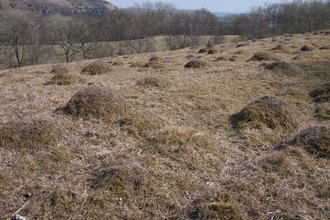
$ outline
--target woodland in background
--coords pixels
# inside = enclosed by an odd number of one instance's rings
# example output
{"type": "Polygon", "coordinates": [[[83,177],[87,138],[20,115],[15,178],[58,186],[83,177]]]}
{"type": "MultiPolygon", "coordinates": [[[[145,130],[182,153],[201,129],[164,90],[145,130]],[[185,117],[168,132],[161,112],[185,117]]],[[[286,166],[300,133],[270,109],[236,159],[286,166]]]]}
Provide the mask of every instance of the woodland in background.
{"type": "Polygon", "coordinates": [[[45,15],[27,10],[0,10],[0,39],[1,51],[0,62],[8,68],[47,63],[55,54],[67,62],[71,62],[77,59],[86,59],[110,56],[149,52],[155,51],[155,36],[163,36],[163,48],[171,50],[200,45],[200,36],[211,35],[211,44],[218,44],[223,43],[223,35],[239,35],[241,40],[262,38],[286,33],[290,34],[310,32],[325,29],[330,29],[330,1],[314,0],[303,1],[298,0],[288,3],[275,3],[251,8],[248,13],[230,15],[221,20],[206,9],[191,11],[178,10],[174,4],[162,2],[135,4],[131,7],[108,12],[97,18],[84,13],[75,13],[70,15],[56,14],[45,15]]]}

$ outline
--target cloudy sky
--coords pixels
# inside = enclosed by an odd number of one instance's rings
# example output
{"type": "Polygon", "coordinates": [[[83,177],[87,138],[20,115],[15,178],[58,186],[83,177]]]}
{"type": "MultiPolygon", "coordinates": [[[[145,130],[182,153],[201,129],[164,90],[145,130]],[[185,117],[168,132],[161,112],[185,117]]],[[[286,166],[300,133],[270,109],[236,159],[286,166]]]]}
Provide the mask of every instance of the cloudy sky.
{"type": "MultiPolygon", "coordinates": [[[[266,2],[271,3],[276,3],[283,2],[283,0],[244,0],[188,0],[163,0],[164,2],[173,3],[179,9],[193,9],[193,10],[202,8],[206,8],[212,12],[221,12],[236,13],[245,12],[249,10],[253,6],[263,6],[266,2]]],[[[109,2],[120,8],[124,8],[129,6],[133,6],[134,3],[142,3],[147,1],[143,0],[106,0],[109,2]]],[[[150,0],[152,3],[158,0],[150,0]]]]}

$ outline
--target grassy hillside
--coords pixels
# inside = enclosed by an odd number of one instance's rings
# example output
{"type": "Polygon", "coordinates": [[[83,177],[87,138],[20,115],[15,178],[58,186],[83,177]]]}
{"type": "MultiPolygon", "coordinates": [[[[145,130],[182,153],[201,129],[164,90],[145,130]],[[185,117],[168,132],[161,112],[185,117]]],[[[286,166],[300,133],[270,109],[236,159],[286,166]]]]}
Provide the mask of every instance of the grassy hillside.
{"type": "Polygon", "coordinates": [[[49,64],[0,71],[0,207],[1,219],[10,219],[14,213],[33,219],[271,219],[330,219],[330,127],[330,90],[328,84],[330,80],[330,36],[323,32],[315,35],[309,33],[304,35],[282,36],[255,41],[215,45],[215,54],[197,53],[203,47],[100,59],[105,63],[92,60],[57,65],[49,64]],[[198,68],[183,68],[190,61],[194,61],[191,65],[198,68]],[[308,51],[300,51],[304,45],[310,45],[308,51]]]}

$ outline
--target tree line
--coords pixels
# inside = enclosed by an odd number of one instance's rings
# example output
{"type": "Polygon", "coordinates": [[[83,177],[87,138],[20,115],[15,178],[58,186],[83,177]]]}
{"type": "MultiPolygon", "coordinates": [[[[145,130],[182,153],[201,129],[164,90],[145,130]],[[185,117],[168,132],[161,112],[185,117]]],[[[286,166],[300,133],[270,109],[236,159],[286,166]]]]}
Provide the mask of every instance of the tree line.
{"type": "Polygon", "coordinates": [[[163,48],[172,50],[199,45],[201,36],[207,35],[211,36],[210,40],[213,45],[223,43],[224,35],[239,35],[241,40],[261,38],[286,33],[292,34],[310,32],[323,29],[329,29],[330,23],[330,0],[325,1],[319,0],[295,0],[291,2],[268,4],[251,8],[247,13],[228,15],[222,20],[206,9],[202,9],[191,11],[177,9],[174,4],[162,2],[146,2],[142,4],[135,4],[131,7],[108,12],[100,18],[82,16],[78,13],[73,16],[66,16],[62,14],[52,14],[47,16],[26,10],[14,10],[0,11],[0,41],[3,58],[12,67],[27,65],[37,65],[41,63],[47,63],[51,57],[55,54],[66,62],[71,62],[76,59],[85,59],[109,56],[148,52],[156,51],[155,36],[163,36],[163,48]]]}

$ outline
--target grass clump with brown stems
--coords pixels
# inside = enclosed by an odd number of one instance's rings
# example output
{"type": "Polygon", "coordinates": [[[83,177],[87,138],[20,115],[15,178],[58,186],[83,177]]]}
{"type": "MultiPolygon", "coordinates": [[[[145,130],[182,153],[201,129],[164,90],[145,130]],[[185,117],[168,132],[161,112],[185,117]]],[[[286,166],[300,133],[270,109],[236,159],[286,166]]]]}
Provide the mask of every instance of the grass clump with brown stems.
{"type": "Polygon", "coordinates": [[[82,73],[86,75],[99,75],[108,73],[110,71],[110,67],[104,62],[100,60],[91,63],[84,68],[82,69],[82,73]]]}
{"type": "Polygon", "coordinates": [[[56,66],[53,66],[51,71],[49,72],[52,74],[64,74],[69,73],[68,69],[65,67],[58,65],[54,65],[56,66]]]}
{"type": "Polygon", "coordinates": [[[110,88],[105,86],[90,86],[80,90],[74,95],[71,98],[67,104],[63,109],[65,113],[78,117],[87,118],[96,118],[101,119],[106,122],[113,122],[126,115],[130,112],[130,107],[127,101],[114,91],[110,88]]]}
{"type": "Polygon", "coordinates": [[[143,67],[144,65],[144,63],[140,62],[136,62],[134,63],[129,67],[143,67]]]}
{"type": "Polygon", "coordinates": [[[310,92],[310,97],[311,95],[312,99],[313,97],[315,102],[329,102],[330,100],[330,82],[323,84],[317,88],[310,92]]]}
{"type": "Polygon", "coordinates": [[[208,50],[208,54],[216,54],[217,52],[217,50],[216,50],[212,48],[208,50]]]}
{"type": "Polygon", "coordinates": [[[305,45],[299,50],[304,51],[311,51],[315,50],[315,47],[312,45],[305,45]]]}
{"type": "Polygon", "coordinates": [[[297,113],[294,107],[277,97],[273,96],[264,96],[254,101],[245,107],[242,111],[231,116],[230,119],[234,127],[238,129],[243,129],[247,127],[259,129],[263,127],[274,129],[281,127],[287,130],[291,130],[297,128],[298,124],[296,119],[297,113]]]}
{"type": "Polygon", "coordinates": [[[290,76],[290,75],[294,75],[298,73],[298,70],[288,63],[284,61],[278,61],[268,64],[264,64],[264,68],[268,70],[270,70],[276,73],[281,73],[290,76]]]}
{"type": "Polygon", "coordinates": [[[274,57],[270,54],[265,52],[259,52],[255,54],[248,60],[251,61],[267,61],[276,60],[278,59],[274,57]]]}
{"type": "Polygon", "coordinates": [[[119,61],[117,62],[115,62],[111,65],[114,66],[123,66],[125,64],[123,62],[119,61]]]}
{"type": "Polygon", "coordinates": [[[19,150],[35,150],[46,149],[51,147],[55,145],[59,140],[61,136],[63,130],[60,125],[56,123],[55,119],[47,117],[36,116],[20,119],[16,119],[1,126],[0,131],[0,146],[3,148],[19,150]]]}
{"type": "Polygon", "coordinates": [[[199,54],[203,53],[207,53],[209,51],[205,48],[200,49],[197,53],[199,54]]]}
{"type": "Polygon", "coordinates": [[[55,76],[51,78],[52,79],[45,84],[46,85],[69,85],[78,83],[79,84],[83,84],[87,82],[87,80],[81,76],[80,75],[72,74],[56,74],[55,76]]]}
{"type": "Polygon", "coordinates": [[[290,51],[287,47],[282,44],[278,44],[278,45],[270,50],[274,51],[276,53],[290,53],[290,51]]]}

